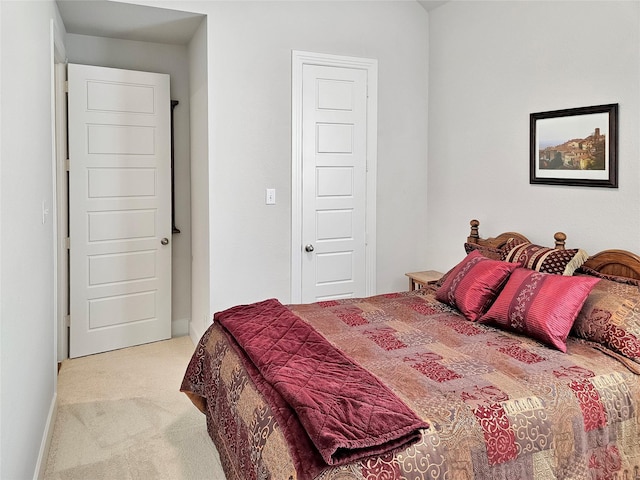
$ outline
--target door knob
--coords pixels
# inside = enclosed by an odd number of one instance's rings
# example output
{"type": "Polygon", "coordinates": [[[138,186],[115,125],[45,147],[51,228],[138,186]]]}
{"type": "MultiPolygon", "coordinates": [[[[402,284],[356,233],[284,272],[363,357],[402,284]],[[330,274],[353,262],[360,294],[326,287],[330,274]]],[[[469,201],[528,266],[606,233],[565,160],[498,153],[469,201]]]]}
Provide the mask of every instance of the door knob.
{"type": "Polygon", "coordinates": [[[308,243],[305,247],[305,251],[308,252],[313,252],[314,250],[314,249],[313,245],[309,244],[308,243]]]}
{"type": "Polygon", "coordinates": [[[164,237],[166,238],[162,238],[160,243],[163,245],[167,245],[169,242],[168,238],[164,237]]]}

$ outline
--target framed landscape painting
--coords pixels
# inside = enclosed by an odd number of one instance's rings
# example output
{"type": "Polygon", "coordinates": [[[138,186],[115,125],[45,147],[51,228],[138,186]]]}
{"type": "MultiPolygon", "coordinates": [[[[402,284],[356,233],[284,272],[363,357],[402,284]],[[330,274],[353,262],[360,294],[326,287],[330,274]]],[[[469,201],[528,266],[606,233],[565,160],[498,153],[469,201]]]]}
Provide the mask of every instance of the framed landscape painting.
{"type": "Polygon", "coordinates": [[[530,184],[537,184],[606,187],[618,188],[617,161],[618,129],[617,127],[618,104],[603,105],[534,113],[530,115],[530,184]]]}

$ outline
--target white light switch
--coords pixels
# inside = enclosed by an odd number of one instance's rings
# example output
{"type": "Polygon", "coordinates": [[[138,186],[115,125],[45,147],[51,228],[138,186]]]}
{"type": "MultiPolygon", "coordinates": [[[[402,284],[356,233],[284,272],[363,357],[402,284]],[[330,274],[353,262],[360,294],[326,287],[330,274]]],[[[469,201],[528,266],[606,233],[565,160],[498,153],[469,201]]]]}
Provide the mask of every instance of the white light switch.
{"type": "Polygon", "coordinates": [[[276,204],[276,193],[275,189],[271,188],[267,188],[266,191],[266,204],[268,205],[272,205],[276,204]]]}

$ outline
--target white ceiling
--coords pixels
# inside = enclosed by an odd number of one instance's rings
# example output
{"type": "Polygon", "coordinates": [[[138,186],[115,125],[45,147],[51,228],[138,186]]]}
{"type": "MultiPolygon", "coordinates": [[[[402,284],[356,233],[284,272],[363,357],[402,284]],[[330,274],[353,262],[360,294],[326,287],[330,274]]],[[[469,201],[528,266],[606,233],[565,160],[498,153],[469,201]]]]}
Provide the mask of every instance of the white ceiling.
{"type": "MultiPolygon", "coordinates": [[[[166,9],[105,0],[56,0],[63,22],[68,33],[123,39],[156,43],[176,44],[183,45],[190,41],[203,18],[203,15],[166,9]]],[[[416,0],[427,12],[445,3],[448,0],[416,0]]]]}
{"type": "Polygon", "coordinates": [[[58,7],[67,32],[70,33],[148,42],[184,45],[190,41],[204,16],[199,14],[146,6],[102,0],[56,0],[58,7]]]}

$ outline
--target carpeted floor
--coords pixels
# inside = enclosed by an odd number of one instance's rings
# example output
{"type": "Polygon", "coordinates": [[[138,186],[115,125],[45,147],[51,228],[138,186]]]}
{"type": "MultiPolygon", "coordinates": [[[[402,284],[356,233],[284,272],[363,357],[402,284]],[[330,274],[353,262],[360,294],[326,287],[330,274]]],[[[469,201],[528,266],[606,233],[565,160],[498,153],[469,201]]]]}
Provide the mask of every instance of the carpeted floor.
{"type": "Polygon", "coordinates": [[[206,431],[205,418],[179,389],[183,374],[194,348],[189,336],[165,341],[64,361],[58,377],[58,410],[45,475],[45,480],[127,480],[131,479],[212,480],[224,480],[224,476],[217,452],[206,431]]]}

